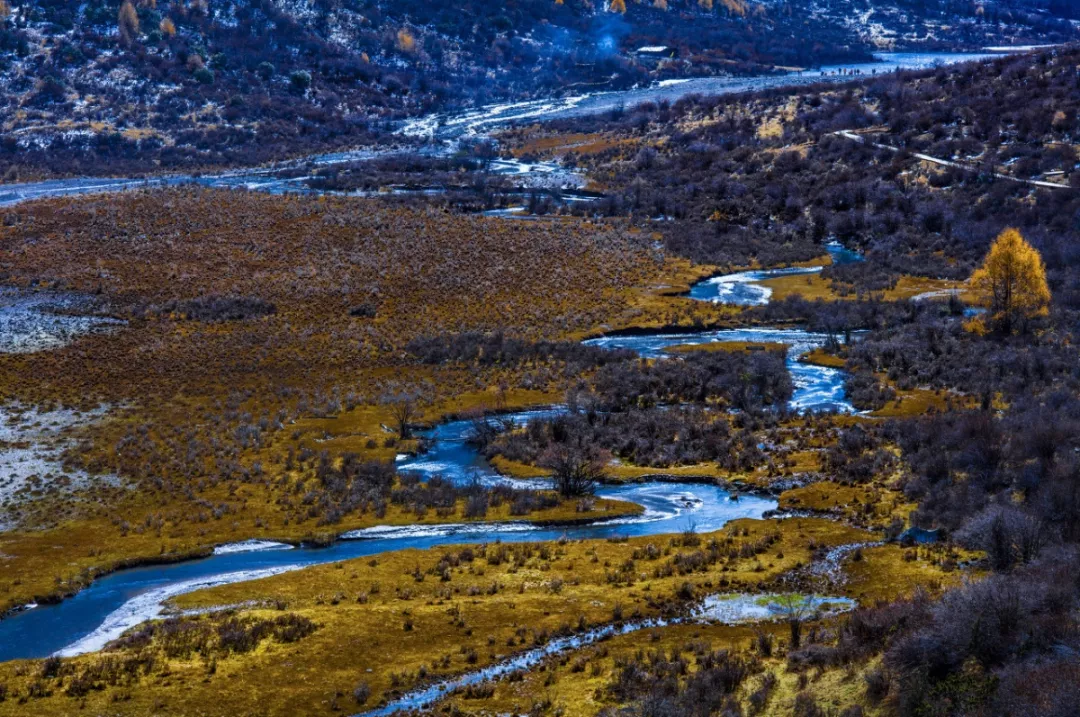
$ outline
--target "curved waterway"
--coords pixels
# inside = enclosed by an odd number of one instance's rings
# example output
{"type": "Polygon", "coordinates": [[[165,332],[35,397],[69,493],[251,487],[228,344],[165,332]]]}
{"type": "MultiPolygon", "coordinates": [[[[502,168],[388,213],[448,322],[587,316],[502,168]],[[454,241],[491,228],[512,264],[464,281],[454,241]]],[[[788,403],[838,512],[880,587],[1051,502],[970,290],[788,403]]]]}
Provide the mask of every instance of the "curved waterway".
{"type": "Polygon", "coordinates": [[[795,410],[855,412],[854,408],[846,398],[843,384],[845,375],[842,370],[803,362],[798,359],[803,354],[825,345],[829,336],[796,328],[754,328],[712,330],[703,332],[636,335],[612,335],[586,341],[592,345],[633,350],[647,358],[669,358],[671,348],[680,345],[703,345],[720,342],[745,342],[753,344],[781,343],[788,346],[786,363],[795,388],[788,407],[795,410]]]}
{"type": "MultiPolygon", "coordinates": [[[[444,680],[410,692],[375,709],[360,713],[357,717],[381,717],[423,709],[448,696],[455,690],[501,678],[519,670],[528,670],[542,663],[546,658],[567,651],[579,649],[607,639],[647,629],[690,623],[706,624],[711,623],[731,625],[773,621],[783,618],[784,610],[778,595],[722,594],[708,596],[693,614],[686,618],[653,618],[603,626],[574,635],[554,639],[537,648],[530,649],[487,667],[444,680]]],[[[820,616],[834,615],[854,609],[856,603],[849,598],[837,597],[806,596],[799,604],[799,608],[820,616]]]]}
{"type": "MultiPolygon", "coordinates": [[[[387,526],[347,532],[333,546],[321,548],[294,547],[265,540],[220,547],[209,557],[174,564],[127,569],[102,577],[72,597],[56,605],[34,607],[0,621],[0,660],[41,657],[56,653],[70,655],[96,650],[137,624],[163,615],[163,602],[177,595],[216,585],[252,580],[313,565],[405,549],[426,549],[442,545],[501,541],[512,542],[647,535],[679,533],[692,525],[699,531],[714,531],[736,518],[757,518],[777,507],[774,500],[749,494],[736,499],[720,486],[680,482],[651,482],[599,488],[599,497],[632,501],[645,507],[644,514],[585,525],[540,527],[527,523],[493,523],[423,524],[398,527],[387,526]]],[[[488,484],[510,480],[499,476],[465,440],[473,427],[470,421],[451,421],[425,433],[435,441],[433,449],[423,456],[399,460],[398,470],[440,476],[459,482],[478,480],[488,484]]],[[[527,411],[509,417],[522,423],[545,412],[527,411]]]]}
{"type": "MultiPolygon", "coordinates": [[[[295,547],[263,540],[219,547],[210,557],[173,564],[121,570],[99,579],[74,596],[55,605],[32,607],[0,621],[0,660],[74,654],[97,650],[135,625],[164,615],[164,602],[180,594],[217,585],[253,580],[313,565],[405,549],[425,549],[447,544],[522,541],[655,535],[681,532],[691,526],[703,532],[714,531],[736,518],[758,518],[778,505],[770,498],[745,494],[737,499],[720,486],[685,482],[656,481],[601,487],[597,496],[634,502],[646,508],[641,515],[572,526],[537,526],[525,522],[436,524],[385,526],[347,532],[332,547],[295,547]]],[[[843,395],[843,371],[801,363],[796,357],[825,343],[827,336],[792,328],[748,328],[686,333],[605,336],[586,342],[594,345],[633,350],[646,357],[666,357],[671,346],[727,341],[788,344],[788,363],[796,388],[790,406],[802,410],[853,410],[843,395]]],[[[476,480],[489,485],[510,480],[499,475],[467,440],[473,428],[469,420],[442,423],[423,434],[433,445],[423,456],[401,456],[397,470],[428,476],[438,475],[459,483],[476,480]]],[[[553,415],[563,408],[519,412],[499,419],[522,423],[534,418],[553,415]]],[[[543,479],[523,483],[537,487],[549,486],[543,479]]]]}
{"type": "MultiPolygon", "coordinates": [[[[689,297],[696,300],[745,306],[754,306],[768,304],[773,290],[760,283],[769,279],[787,276],[808,275],[822,272],[823,266],[796,266],[759,270],[750,270],[708,278],[693,285],[689,293],[689,297]]],[[[834,265],[848,264],[864,260],[862,255],[841,245],[837,242],[831,242],[825,247],[834,265]]]]}

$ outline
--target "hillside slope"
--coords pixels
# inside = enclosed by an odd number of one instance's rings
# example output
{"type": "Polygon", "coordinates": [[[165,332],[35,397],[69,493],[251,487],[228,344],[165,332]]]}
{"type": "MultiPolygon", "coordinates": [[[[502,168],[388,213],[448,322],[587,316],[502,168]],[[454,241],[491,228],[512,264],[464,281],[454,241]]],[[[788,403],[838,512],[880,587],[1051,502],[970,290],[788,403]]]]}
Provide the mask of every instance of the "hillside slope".
{"type": "Polygon", "coordinates": [[[923,15],[934,18],[925,36],[913,31],[883,43],[895,47],[967,48],[993,42],[1058,42],[1076,35],[1072,25],[1047,13],[1013,10],[957,20],[970,3],[900,1],[863,13],[864,0],[820,0],[810,10],[791,0],[755,4],[737,0],[680,0],[602,4],[584,0],[468,0],[454,5],[405,0],[142,0],[122,1],[5,0],[0,3],[0,165],[0,182],[53,174],[100,174],[105,163],[112,174],[247,164],[385,137],[397,119],[438,110],[563,93],[616,89],[678,76],[766,73],[784,67],[861,61],[880,45],[879,16],[893,27],[923,15]]]}

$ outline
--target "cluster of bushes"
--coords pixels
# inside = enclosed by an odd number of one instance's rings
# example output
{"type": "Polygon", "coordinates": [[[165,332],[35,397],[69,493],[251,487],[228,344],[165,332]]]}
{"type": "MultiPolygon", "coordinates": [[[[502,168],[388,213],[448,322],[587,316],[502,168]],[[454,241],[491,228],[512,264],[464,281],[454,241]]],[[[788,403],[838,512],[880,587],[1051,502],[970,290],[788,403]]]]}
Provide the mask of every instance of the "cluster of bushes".
{"type": "Polygon", "coordinates": [[[1055,169],[1072,179],[1077,158],[1070,139],[1078,132],[1077,49],[1064,48],[1037,54],[923,72],[883,76],[843,87],[829,86],[746,96],[690,97],[671,103],[650,103],[599,118],[579,118],[553,123],[564,132],[606,131],[646,147],[633,156],[621,145],[575,159],[602,176],[610,189],[607,199],[575,211],[682,219],[657,225],[668,250],[702,263],[745,265],[756,259],[765,265],[822,254],[824,241],[836,239],[867,254],[866,263],[828,269],[825,275],[842,294],[865,294],[891,287],[900,273],[966,279],[994,236],[1007,226],[1016,226],[1043,254],[1058,303],[1080,308],[1074,248],[1080,240],[1080,191],[1034,190],[1025,184],[993,179],[992,172],[1010,172],[1025,179],[1055,169]],[[973,171],[926,169],[912,156],[915,151],[970,164],[973,171]],[[898,151],[879,149],[832,133],[878,126],[888,130],[868,136],[876,143],[891,143],[898,151]],[[758,131],[771,119],[781,128],[775,135],[758,131]],[[1030,169],[1017,159],[1019,153],[1031,157],[1030,169]]]}
{"type": "Polygon", "coordinates": [[[611,699],[630,706],[624,710],[608,709],[601,713],[606,717],[629,715],[644,717],[651,715],[676,715],[688,717],[705,717],[716,714],[727,715],[743,714],[736,693],[749,678],[762,672],[762,663],[752,656],[724,650],[709,651],[705,643],[692,643],[676,647],[670,655],[659,650],[616,659],[616,674],[604,690],[611,699]]]}
{"type": "MultiPolygon", "coordinates": [[[[921,386],[948,388],[982,398],[1001,392],[1008,396],[1021,396],[1055,387],[1063,390],[1080,385],[1077,364],[1080,354],[1075,346],[1061,335],[1051,332],[1004,339],[986,339],[966,330],[961,320],[939,314],[942,310],[932,308],[913,313],[910,322],[896,324],[859,337],[847,348],[847,365],[854,372],[883,372],[902,390],[921,386]]],[[[863,379],[852,378],[852,387],[860,387],[863,379]]],[[[1068,331],[1068,323],[1060,327],[1068,331]]]]}
{"type": "Polygon", "coordinates": [[[316,457],[311,451],[303,450],[286,465],[295,465],[306,477],[305,466],[313,467],[313,480],[302,479],[293,486],[293,493],[301,496],[297,504],[283,496],[278,503],[287,509],[303,510],[304,517],[317,519],[320,525],[339,523],[346,515],[369,512],[382,519],[390,505],[395,505],[422,519],[432,510],[442,519],[457,515],[460,503],[465,518],[484,519],[489,508],[498,508],[505,504],[512,516],[525,516],[534,511],[549,509],[559,504],[558,497],[551,492],[515,488],[503,485],[487,487],[475,482],[461,485],[437,476],[423,480],[414,473],[397,474],[393,462],[365,461],[353,453],[346,453],[336,462],[325,450],[316,457]]]}
{"type": "Polygon", "coordinates": [[[1073,610],[1080,591],[1074,575],[1079,563],[1075,548],[1051,550],[1038,560],[1011,573],[994,575],[949,591],[937,602],[919,591],[912,598],[855,610],[842,623],[832,644],[812,644],[789,654],[789,663],[799,669],[865,665],[873,656],[884,653],[883,667],[864,673],[864,691],[870,704],[888,706],[901,717],[929,714],[1072,715],[1079,699],[1074,654],[1078,647],[1073,610]]]}
{"type": "Polygon", "coordinates": [[[877,426],[863,426],[857,424],[849,428],[843,429],[825,451],[822,462],[824,471],[834,480],[845,483],[867,483],[878,477],[885,475],[896,466],[897,460],[895,455],[885,447],[886,437],[882,435],[884,430],[877,426]]]}
{"type": "Polygon", "coordinates": [[[1073,391],[1055,390],[1037,398],[1017,398],[1001,419],[991,410],[954,411],[897,424],[894,430],[910,472],[905,482],[905,491],[921,505],[912,518],[929,526],[937,525],[955,529],[979,515],[983,509],[996,503],[1008,504],[1011,496],[1024,495],[1023,508],[1054,533],[1071,542],[1080,539],[1080,499],[1076,498],[1074,485],[1080,468],[1074,450],[1080,447],[1077,430],[1080,425],[1080,402],[1073,391]]]}
{"type": "Polygon", "coordinates": [[[274,303],[254,297],[230,297],[210,296],[193,299],[173,301],[151,307],[146,313],[158,315],[170,315],[193,321],[213,322],[246,320],[275,314],[277,309],[274,303]]]}
{"type": "Polygon", "coordinates": [[[534,363],[560,362],[570,365],[576,374],[583,370],[629,360],[637,357],[633,351],[622,349],[612,350],[588,345],[573,341],[531,341],[506,336],[502,331],[492,332],[473,332],[417,338],[408,343],[407,350],[425,364],[440,364],[452,362],[488,366],[511,366],[534,363]]]}
{"type": "Polygon", "coordinates": [[[639,465],[659,467],[715,461],[732,470],[745,470],[759,464],[763,457],[753,431],[775,424],[793,390],[785,364],[784,351],[757,352],[691,352],[683,358],[652,362],[632,358],[601,364],[588,387],[576,387],[568,395],[571,412],[551,418],[532,419],[523,430],[499,432],[496,427],[485,423],[475,436],[486,453],[533,464],[565,464],[566,454],[580,454],[583,446],[639,465]],[[736,408],[741,412],[733,419],[710,409],[736,408]],[[779,412],[762,412],[765,407],[781,408],[779,412]]]}
{"type": "Polygon", "coordinates": [[[590,446],[605,450],[615,457],[637,465],[660,468],[714,461],[731,471],[750,470],[762,464],[766,457],[758,446],[759,438],[750,427],[740,427],[723,416],[696,408],[671,407],[634,410],[608,413],[591,411],[574,412],[549,419],[533,419],[522,431],[506,432],[485,446],[484,451],[490,456],[500,455],[511,460],[534,464],[543,463],[546,456],[563,447],[590,446]]]}
{"type": "Polygon", "coordinates": [[[793,386],[785,363],[786,349],[750,352],[732,351],[692,351],[677,359],[652,362],[644,361],[625,361],[603,365],[595,374],[592,393],[588,397],[578,396],[579,402],[587,400],[592,407],[608,411],[623,411],[633,408],[647,408],[664,404],[721,405],[744,411],[760,411],[764,407],[783,407],[792,396],[793,386]]]}

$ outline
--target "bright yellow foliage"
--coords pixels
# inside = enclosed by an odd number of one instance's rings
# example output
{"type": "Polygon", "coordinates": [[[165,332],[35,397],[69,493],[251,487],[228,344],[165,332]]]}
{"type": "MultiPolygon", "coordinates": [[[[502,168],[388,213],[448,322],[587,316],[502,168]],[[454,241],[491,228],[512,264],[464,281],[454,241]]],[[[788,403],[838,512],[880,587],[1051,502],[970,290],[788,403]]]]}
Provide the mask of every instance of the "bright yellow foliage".
{"type": "Polygon", "coordinates": [[[170,37],[173,37],[176,33],[176,26],[170,18],[164,18],[160,23],[159,28],[163,35],[170,37]]]}
{"type": "Polygon", "coordinates": [[[415,47],[415,39],[411,32],[406,28],[403,28],[398,31],[397,38],[397,48],[403,52],[410,53],[414,51],[415,47]]]}
{"type": "Polygon", "coordinates": [[[974,272],[970,280],[971,287],[980,297],[989,310],[991,320],[998,328],[1007,333],[1022,327],[1027,319],[1047,315],[1051,294],[1047,283],[1044,263],[1038,251],[1025,241],[1019,231],[1011,228],[1005,230],[997,237],[981,267],[974,272]]]}
{"type": "Polygon", "coordinates": [[[0,0],[0,20],[3,20],[9,17],[11,13],[11,9],[10,6],[6,0],[0,0]]]}
{"type": "Polygon", "coordinates": [[[625,0],[611,0],[609,7],[609,12],[617,12],[623,14],[625,14],[627,11],[625,0]]]}

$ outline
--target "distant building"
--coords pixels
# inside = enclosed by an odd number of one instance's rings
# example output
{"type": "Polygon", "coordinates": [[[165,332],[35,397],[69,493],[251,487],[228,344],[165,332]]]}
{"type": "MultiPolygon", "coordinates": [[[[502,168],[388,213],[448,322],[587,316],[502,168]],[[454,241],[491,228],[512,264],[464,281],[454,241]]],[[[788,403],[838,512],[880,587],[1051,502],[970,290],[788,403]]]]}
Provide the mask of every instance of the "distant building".
{"type": "Polygon", "coordinates": [[[658,63],[674,54],[674,49],[666,46],[645,46],[637,49],[634,54],[639,60],[646,61],[650,61],[658,63]]]}

